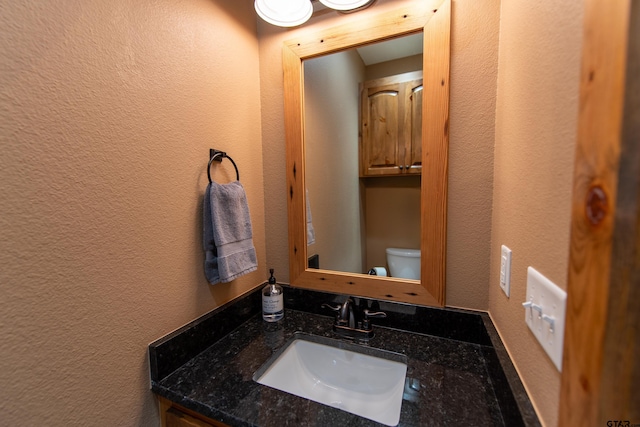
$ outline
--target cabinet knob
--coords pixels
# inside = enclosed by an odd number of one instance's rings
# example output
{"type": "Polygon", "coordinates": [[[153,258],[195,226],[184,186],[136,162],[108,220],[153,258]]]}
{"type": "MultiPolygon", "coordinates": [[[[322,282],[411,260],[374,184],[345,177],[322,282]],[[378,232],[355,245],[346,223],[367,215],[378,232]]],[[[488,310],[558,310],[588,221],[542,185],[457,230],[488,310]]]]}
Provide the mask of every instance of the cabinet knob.
{"type": "Polygon", "coordinates": [[[403,165],[399,165],[399,169],[402,170],[403,170],[404,166],[403,165]]]}

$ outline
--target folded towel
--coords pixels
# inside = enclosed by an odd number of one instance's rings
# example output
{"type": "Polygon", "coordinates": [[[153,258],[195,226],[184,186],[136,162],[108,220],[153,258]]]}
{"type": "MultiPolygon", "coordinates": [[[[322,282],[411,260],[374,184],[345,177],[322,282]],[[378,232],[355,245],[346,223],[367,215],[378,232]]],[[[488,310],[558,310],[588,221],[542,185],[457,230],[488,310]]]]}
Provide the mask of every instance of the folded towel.
{"type": "Polygon", "coordinates": [[[308,194],[308,190],[307,188],[305,197],[306,203],[306,215],[307,237],[307,245],[315,244],[315,231],[312,222],[312,218],[309,198],[308,194]]]}
{"type": "Polygon", "coordinates": [[[252,239],[252,228],[245,191],[239,181],[225,184],[210,183],[205,194],[203,207],[204,213],[203,217],[204,247],[206,255],[205,264],[205,274],[208,280],[212,284],[229,282],[241,276],[257,269],[257,259],[252,239]]]}

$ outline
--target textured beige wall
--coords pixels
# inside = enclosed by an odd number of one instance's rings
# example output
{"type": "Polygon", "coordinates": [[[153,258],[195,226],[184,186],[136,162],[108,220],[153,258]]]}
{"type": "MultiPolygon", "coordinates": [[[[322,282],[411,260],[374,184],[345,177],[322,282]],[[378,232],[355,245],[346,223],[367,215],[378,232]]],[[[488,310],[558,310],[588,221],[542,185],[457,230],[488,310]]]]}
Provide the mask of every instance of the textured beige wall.
{"type": "MultiPolygon", "coordinates": [[[[488,292],[490,249],[495,101],[498,49],[499,0],[453,0],[452,16],[450,138],[449,197],[447,256],[447,305],[487,310],[488,306],[488,292]]],[[[352,15],[340,15],[334,12],[314,17],[301,28],[284,30],[259,21],[258,28],[260,39],[260,65],[265,183],[265,207],[267,214],[266,240],[269,264],[284,272],[278,279],[288,280],[287,228],[283,92],[281,50],[282,42],[303,34],[313,33],[351,19],[366,19],[368,14],[391,10],[403,5],[411,4],[413,0],[379,0],[374,7],[352,15]]]]}
{"type": "MultiPolygon", "coordinates": [[[[158,425],[157,409],[149,385],[147,344],[216,306],[256,286],[266,278],[261,134],[260,130],[258,46],[252,2],[231,0],[79,1],[66,0],[54,2],[4,2],[0,8],[0,233],[0,361],[0,425],[111,426],[158,425]],[[208,150],[212,146],[228,151],[240,168],[242,182],[247,190],[259,263],[258,271],[225,285],[208,286],[203,275],[201,200],[207,183],[206,166],[208,150]]],[[[229,161],[215,167],[214,178],[222,182],[234,177],[229,161]]]]}
{"type": "Polygon", "coordinates": [[[423,54],[418,54],[412,56],[389,61],[370,65],[366,67],[366,73],[365,80],[372,80],[393,75],[422,70],[423,66],[423,54]]]}
{"type": "Polygon", "coordinates": [[[571,194],[578,108],[579,74],[582,34],[582,2],[536,1],[502,1],[497,105],[493,214],[491,244],[491,280],[489,284],[490,313],[506,345],[544,424],[551,426],[557,425],[560,375],[525,324],[522,304],[526,294],[526,268],[531,265],[561,287],[565,289],[568,263],[571,194]],[[508,300],[499,287],[500,244],[506,244],[512,251],[511,296],[508,300]]]}
{"type": "Polygon", "coordinates": [[[386,248],[391,247],[399,248],[420,249],[420,176],[405,176],[403,177],[382,177],[368,178],[365,184],[366,206],[365,215],[366,219],[367,253],[367,268],[377,266],[387,267],[386,248]]]}

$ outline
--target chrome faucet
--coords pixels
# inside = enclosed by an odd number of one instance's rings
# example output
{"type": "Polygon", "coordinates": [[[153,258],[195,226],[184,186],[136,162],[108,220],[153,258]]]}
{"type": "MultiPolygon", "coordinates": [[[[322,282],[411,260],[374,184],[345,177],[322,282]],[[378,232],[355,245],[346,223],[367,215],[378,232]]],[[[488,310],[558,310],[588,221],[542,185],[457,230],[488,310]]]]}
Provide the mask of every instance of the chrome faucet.
{"type": "Polygon", "coordinates": [[[382,318],[386,317],[386,313],[382,312],[373,312],[366,308],[363,310],[358,310],[352,297],[348,297],[342,305],[333,306],[325,303],[321,307],[328,308],[336,313],[336,317],[333,326],[333,331],[339,335],[347,338],[368,340],[374,336],[372,325],[370,321],[371,318],[382,318]]]}

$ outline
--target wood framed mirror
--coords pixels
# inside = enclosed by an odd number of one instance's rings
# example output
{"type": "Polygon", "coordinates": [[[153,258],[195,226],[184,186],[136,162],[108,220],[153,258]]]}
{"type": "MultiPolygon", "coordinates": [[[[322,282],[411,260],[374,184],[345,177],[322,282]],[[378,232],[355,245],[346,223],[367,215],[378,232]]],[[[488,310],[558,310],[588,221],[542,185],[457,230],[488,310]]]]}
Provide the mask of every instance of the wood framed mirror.
{"type": "Polygon", "coordinates": [[[344,294],[423,305],[445,306],[446,236],[449,104],[450,26],[451,7],[450,0],[439,0],[419,3],[359,20],[356,15],[349,17],[348,23],[307,36],[285,42],[283,48],[285,124],[287,155],[287,186],[290,280],[292,286],[344,294]],[[420,281],[308,268],[305,168],[304,80],[303,63],[307,59],[423,31],[422,172],[420,191],[420,238],[421,260],[420,281]]]}

